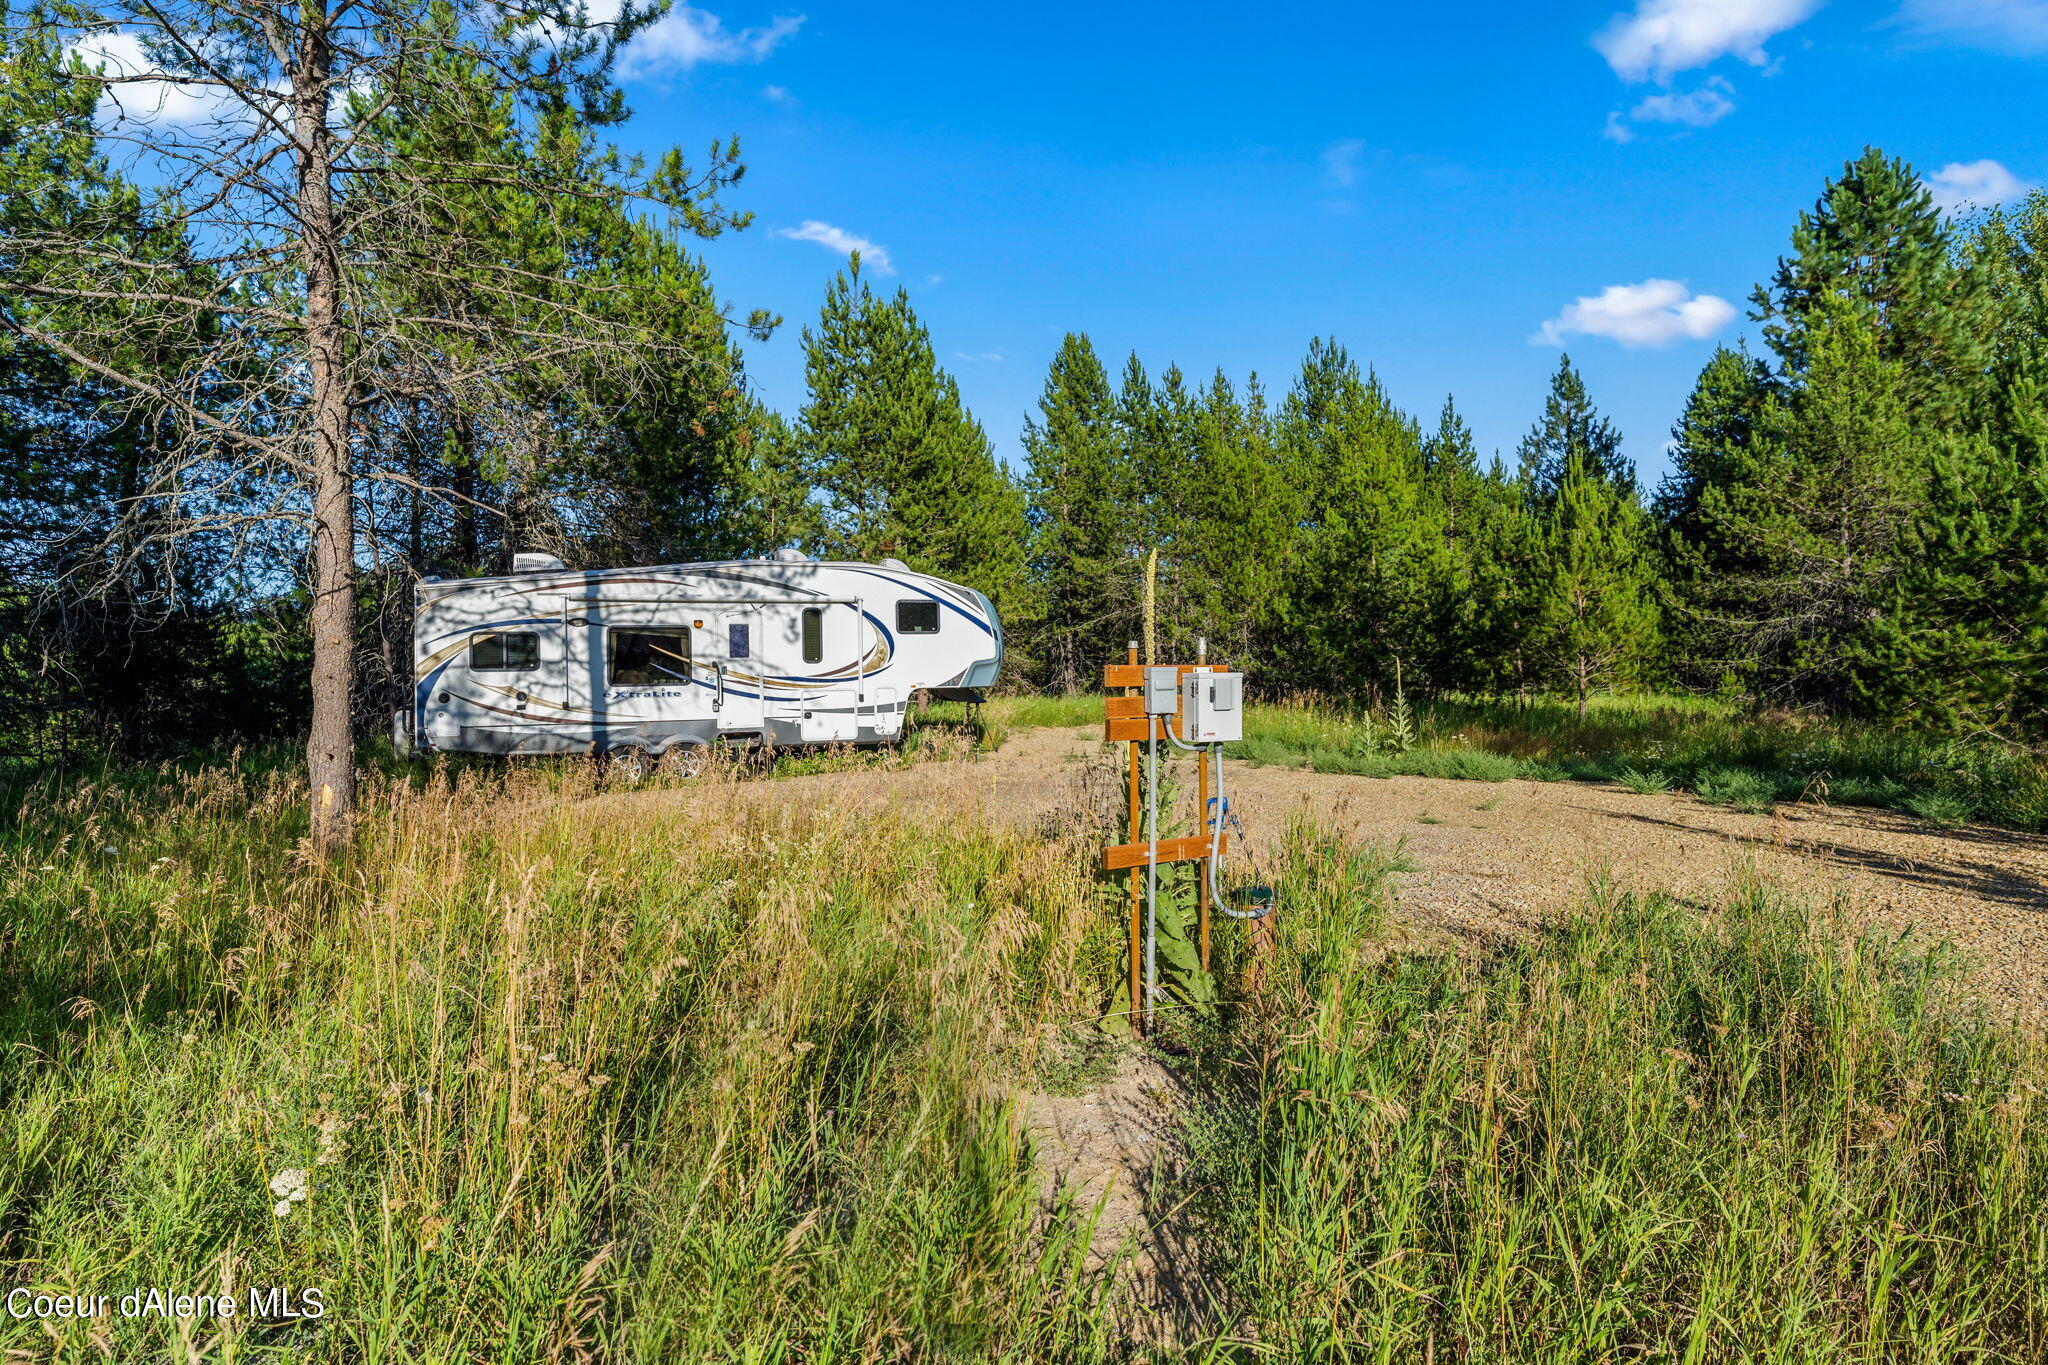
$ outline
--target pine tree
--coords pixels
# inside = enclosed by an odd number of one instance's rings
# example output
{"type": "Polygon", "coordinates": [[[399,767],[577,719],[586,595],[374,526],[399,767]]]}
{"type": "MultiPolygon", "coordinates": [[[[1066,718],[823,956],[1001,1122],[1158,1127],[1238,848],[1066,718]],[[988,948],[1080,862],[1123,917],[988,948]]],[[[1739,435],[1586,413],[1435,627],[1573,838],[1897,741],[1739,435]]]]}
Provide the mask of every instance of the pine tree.
{"type": "Polygon", "coordinates": [[[1583,381],[1567,356],[1563,354],[1546,398],[1543,416],[1521,443],[1518,452],[1522,475],[1539,501],[1547,501],[1559,491],[1567,468],[1576,463],[1583,473],[1608,480],[1626,492],[1636,488],[1633,467],[1620,450],[1620,433],[1594,408],[1583,381]]]}
{"type": "Polygon", "coordinates": [[[1782,700],[1842,707],[1853,701],[1851,660],[1867,656],[1870,627],[1891,596],[1902,569],[1903,538],[1928,486],[1927,436],[1907,395],[1900,365],[1882,356],[1878,334],[1863,311],[1839,300],[1812,318],[1807,341],[1808,367],[1786,402],[1767,404],[1743,464],[1699,493],[1697,517],[1704,542],[1720,547],[1725,606],[1717,621],[1730,652],[1746,652],[1762,689],[1782,700]]]}
{"type": "Polygon", "coordinates": [[[1210,641],[1211,655],[1250,673],[1257,684],[1267,685],[1276,677],[1269,633],[1286,564],[1274,549],[1285,542],[1290,531],[1278,465],[1274,459],[1262,392],[1254,375],[1243,402],[1220,369],[1199,396],[1194,435],[1197,451],[1188,506],[1185,555],[1194,621],[1210,641]]]}
{"type": "Polygon", "coordinates": [[[956,579],[989,595],[1001,608],[1017,607],[1025,554],[1024,493],[997,461],[984,431],[965,409],[955,381],[938,366],[928,333],[902,290],[886,301],[873,295],[856,260],[830,285],[817,328],[803,331],[809,397],[800,414],[801,440],[824,497],[827,545],[834,552],[857,560],[896,556],[917,570],[956,579]]]}
{"type": "Polygon", "coordinates": [[[729,491],[730,500],[740,511],[741,521],[734,531],[748,554],[759,555],[781,548],[820,549],[824,540],[823,514],[811,483],[802,441],[779,413],[763,409],[755,415],[746,435],[747,462],[737,487],[729,491]]]}
{"type": "Polygon", "coordinates": [[[1065,693],[1094,687],[1096,664],[1121,659],[1123,642],[1130,637],[1137,604],[1132,566],[1134,498],[1120,438],[1117,404],[1104,369],[1086,335],[1068,333],[1052,361],[1039,402],[1039,418],[1027,418],[1022,441],[1027,454],[1032,574],[1039,614],[1034,646],[1043,658],[1046,682],[1065,693]]]}
{"type": "Polygon", "coordinates": [[[1716,498],[1762,477],[1771,457],[1766,432],[1777,429],[1772,407],[1783,400],[1783,389],[1764,363],[1744,352],[1720,347],[1704,367],[1672,435],[1673,471],[1659,488],[1654,511],[1662,533],[1670,668],[1677,678],[1697,686],[1713,686],[1746,678],[1751,671],[1751,641],[1745,631],[1730,632],[1726,624],[1747,614],[1738,596],[1750,589],[1735,586],[1762,569],[1753,545],[1729,534],[1701,505],[1711,490],[1716,498]]]}
{"type": "Polygon", "coordinates": [[[1858,651],[1854,682],[1858,705],[1874,714],[1951,731],[1986,731],[2015,742],[2048,734],[2048,517],[2048,389],[2029,378],[2014,397],[2014,438],[2003,442],[1982,431],[1948,438],[1933,462],[1927,499],[1903,537],[1900,570],[1858,651]]]}
{"type": "Polygon", "coordinates": [[[1469,594],[1472,618],[1472,646],[1464,662],[1472,686],[1498,694],[1512,693],[1521,699],[1543,684],[1544,672],[1538,649],[1539,602],[1548,568],[1544,519],[1525,479],[1507,472],[1497,459],[1479,485],[1480,496],[1472,522],[1469,594]]]}
{"type": "Polygon", "coordinates": [[[1375,376],[1362,374],[1341,347],[1320,341],[1314,343],[1279,419],[1282,462],[1302,512],[1291,554],[1281,619],[1297,655],[1300,685],[1341,694],[1377,694],[1393,687],[1398,669],[1426,653],[1430,590],[1442,544],[1426,494],[1421,434],[1412,420],[1395,408],[1375,376]]]}
{"type": "Polygon", "coordinates": [[[1874,337],[1878,358],[1897,367],[1913,403],[1952,415],[1966,408],[1979,395],[1975,378],[1982,366],[1984,318],[1973,279],[1954,259],[1948,229],[1920,178],[1906,162],[1869,147],[1825,187],[1813,210],[1802,212],[1792,238],[1793,255],[1780,258],[1769,286],[1759,285],[1752,294],[1753,316],[1789,376],[1809,366],[1812,337],[1831,306],[1847,303],[1874,337]]]}
{"type": "Polygon", "coordinates": [[[1603,470],[1569,459],[1544,515],[1543,561],[1537,602],[1535,642],[1553,677],[1571,691],[1583,718],[1593,688],[1631,679],[1654,652],[1657,635],[1653,566],[1647,541],[1647,522],[1631,490],[1619,486],[1603,470]]]}
{"type": "Polygon", "coordinates": [[[2048,193],[2037,191],[2015,210],[1995,210],[1980,221],[1961,253],[1991,311],[1989,366],[1992,396],[1980,421],[1943,432],[1935,443],[1926,499],[1910,520],[1901,546],[1899,575],[1865,645],[1855,681],[1859,704],[1874,713],[1957,731],[1986,730],[2016,743],[2048,737],[2048,522],[2040,511],[2048,502],[2048,193]]]}
{"type": "Polygon", "coordinates": [[[1481,605],[1476,588],[1486,569],[1480,562],[1486,543],[1481,526],[1490,508],[1472,434],[1448,395],[1440,413],[1438,429],[1423,445],[1427,497],[1442,537],[1442,553],[1436,558],[1438,577],[1429,587],[1430,613],[1426,667],[1428,679],[1441,688],[1471,688],[1481,685],[1476,665],[1484,647],[1481,605]]]}

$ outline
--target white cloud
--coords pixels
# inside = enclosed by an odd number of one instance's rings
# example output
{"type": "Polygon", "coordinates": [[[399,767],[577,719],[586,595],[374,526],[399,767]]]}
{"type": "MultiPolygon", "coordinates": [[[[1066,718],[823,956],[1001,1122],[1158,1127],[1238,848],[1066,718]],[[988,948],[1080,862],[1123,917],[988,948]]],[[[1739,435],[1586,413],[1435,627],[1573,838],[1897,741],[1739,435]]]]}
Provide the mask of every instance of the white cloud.
{"type": "Polygon", "coordinates": [[[1676,123],[1694,127],[1705,127],[1716,123],[1734,110],[1735,105],[1729,95],[1732,88],[1724,79],[1714,78],[1701,88],[1688,92],[1666,92],[1645,97],[1630,113],[1631,119],[1641,122],[1676,123]]]}
{"type": "Polygon", "coordinates": [[[1662,83],[1678,72],[1704,66],[1730,54],[1758,68],[1770,61],[1762,46],[1765,40],[1807,19],[1819,6],[1822,0],[1639,0],[1633,14],[1617,15],[1593,39],[1593,44],[1620,78],[1633,82],[1654,79],[1662,83]]]}
{"type": "Polygon", "coordinates": [[[761,92],[764,97],[774,103],[789,103],[794,101],[787,87],[772,84],[764,87],[761,92]]]}
{"type": "Polygon", "coordinates": [[[858,252],[864,265],[879,275],[892,275],[896,272],[886,249],[871,240],[819,220],[806,220],[800,227],[778,229],[775,235],[791,240],[813,242],[839,254],[848,255],[858,252]]]}
{"type": "MultiPolygon", "coordinates": [[[[635,35],[620,55],[617,70],[621,79],[646,79],[687,71],[701,64],[746,65],[762,61],[805,23],[805,15],[778,16],[764,26],[729,31],[717,15],[679,2],[659,21],[635,35]]],[[[591,26],[598,27],[616,18],[620,0],[586,0],[586,17],[591,26]]]]}
{"type": "Polygon", "coordinates": [[[1971,45],[2002,52],[2025,55],[2048,53],[2048,0],[1902,0],[1897,19],[1920,35],[1949,38],[1971,45]]]}
{"type": "Polygon", "coordinates": [[[937,286],[943,282],[945,276],[938,274],[927,274],[924,278],[927,285],[937,286]]]}
{"type": "Polygon", "coordinates": [[[1531,344],[1559,345],[1569,333],[1609,338],[1628,348],[1648,348],[1665,346],[1682,339],[1704,339],[1725,327],[1737,314],[1732,305],[1715,295],[1694,295],[1678,280],[1650,279],[1639,283],[1607,286],[1598,296],[1580,297],[1564,308],[1558,317],[1545,321],[1531,344]]]}
{"type": "Polygon", "coordinates": [[[1952,214],[1971,208],[1987,208],[2022,197],[2035,186],[2022,180],[1996,160],[1985,159],[1968,163],[1951,163],[1930,174],[1923,182],[1940,211],[1952,214]]]}
{"type": "Polygon", "coordinates": [[[1353,187],[1357,182],[1366,145],[1361,138],[1344,138],[1329,143],[1320,153],[1325,181],[1330,185],[1341,189],[1353,187]]]}
{"type": "Polygon", "coordinates": [[[1662,123],[1701,127],[1710,126],[1733,112],[1736,106],[1732,98],[1732,85],[1723,77],[1711,77],[1704,85],[1692,91],[1659,93],[1645,97],[1624,116],[1619,110],[1610,112],[1602,135],[1623,145],[1634,140],[1636,134],[1630,123],[1662,123]]]}
{"type": "MultiPolygon", "coordinates": [[[[214,86],[167,80],[146,80],[109,84],[101,97],[98,116],[107,123],[122,117],[145,122],[196,126],[240,111],[236,99],[214,86]]],[[[157,74],[162,68],[148,57],[138,34],[126,31],[90,33],[69,46],[66,52],[108,77],[136,77],[157,74]]]]}
{"type": "Polygon", "coordinates": [[[955,356],[958,360],[971,363],[981,362],[986,363],[1001,363],[1005,360],[1001,353],[984,353],[974,354],[955,351],[955,356]]]}

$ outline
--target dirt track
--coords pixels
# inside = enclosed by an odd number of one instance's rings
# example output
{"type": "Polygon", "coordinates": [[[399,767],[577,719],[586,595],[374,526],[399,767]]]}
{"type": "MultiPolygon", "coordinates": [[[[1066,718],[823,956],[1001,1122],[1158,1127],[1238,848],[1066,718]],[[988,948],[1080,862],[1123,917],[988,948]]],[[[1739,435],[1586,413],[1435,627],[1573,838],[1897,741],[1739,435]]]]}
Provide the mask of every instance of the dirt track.
{"type": "MultiPolygon", "coordinates": [[[[1416,870],[1399,879],[1400,906],[1418,923],[1472,942],[1519,933],[1582,894],[1590,880],[1668,892],[1704,904],[1740,878],[1764,877],[1840,910],[1851,925],[1879,925],[1952,940],[1982,962],[1976,985],[2001,1014],[2048,1025],[2048,838],[1979,826],[1943,831],[1907,815],[1859,808],[1783,808],[1771,815],[1742,814],[1676,794],[1641,796],[1611,784],[1372,779],[1230,764],[1226,780],[1255,860],[1297,810],[1367,839],[1400,841],[1416,870]]],[[[1120,756],[1099,743],[1090,730],[1039,729],[1016,733],[999,752],[975,760],[794,779],[803,788],[847,786],[867,797],[952,805],[965,814],[1037,826],[1064,805],[1120,800],[1120,756]]]]}

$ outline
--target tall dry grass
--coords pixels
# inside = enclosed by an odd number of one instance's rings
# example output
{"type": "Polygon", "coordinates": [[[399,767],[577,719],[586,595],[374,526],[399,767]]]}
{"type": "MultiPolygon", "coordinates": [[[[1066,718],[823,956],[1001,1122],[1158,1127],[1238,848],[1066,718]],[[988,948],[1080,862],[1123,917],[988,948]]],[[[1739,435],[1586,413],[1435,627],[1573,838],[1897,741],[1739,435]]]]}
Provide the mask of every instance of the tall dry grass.
{"type": "Polygon", "coordinates": [[[1086,1359],[1105,1348],[1100,1283],[1082,1275],[1086,1209],[1045,1220],[995,1081],[1051,1027],[1094,1008],[1081,966],[1097,896],[1074,849],[866,806],[791,802],[787,784],[712,781],[683,790],[591,799],[550,773],[481,773],[369,791],[356,856],[324,867],[296,851],[302,820],[287,779],[212,768],[28,792],[0,859],[7,908],[0,988],[9,1047],[0,1053],[0,1243],[7,1281],[64,1294],[157,1284],[186,1293],[276,1285],[324,1290],[326,1316],[297,1322],[88,1321],[42,1325],[0,1317],[0,1345],[38,1357],[138,1359],[552,1360],[1086,1359]]]}
{"type": "Polygon", "coordinates": [[[1283,916],[1259,991],[1243,989],[1243,939],[1220,933],[1220,1004],[1176,1025],[1188,1164],[1150,1191],[1198,1309],[1170,1351],[1133,1321],[1118,1266],[1091,1268],[1090,1209],[1046,1201],[1003,1097],[1066,1056],[1070,1030],[1109,1009],[1120,975],[1119,889],[1096,878],[1099,830],[1014,832],[962,817],[935,762],[908,804],[886,803],[849,772],[811,782],[733,780],[599,796],[576,770],[452,766],[372,785],[355,854],[336,864],[307,859],[293,775],[256,765],[124,771],[11,791],[0,860],[0,1281],[49,1293],[321,1289],[319,1319],[28,1321],[0,1314],[0,1346],[15,1360],[457,1362],[1277,1360],[2029,1362],[2048,1358],[2048,1152],[2042,1044],[1985,1023],[1945,953],[1849,937],[1762,887],[1713,907],[1595,896],[1547,934],[1483,950],[1414,953],[1400,931],[1393,856],[1297,825],[1268,854],[1283,916]]]}

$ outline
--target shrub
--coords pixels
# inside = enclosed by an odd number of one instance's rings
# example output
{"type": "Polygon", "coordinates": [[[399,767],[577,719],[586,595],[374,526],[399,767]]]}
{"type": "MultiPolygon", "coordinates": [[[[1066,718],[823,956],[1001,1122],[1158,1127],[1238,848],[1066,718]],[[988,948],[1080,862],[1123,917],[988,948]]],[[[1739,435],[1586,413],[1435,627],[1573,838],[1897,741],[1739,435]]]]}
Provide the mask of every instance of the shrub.
{"type": "Polygon", "coordinates": [[[1898,806],[1911,789],[1904,782],[1889,776],[1870,777],[1853,776],[1840,779],[1829,784],[1828,796],[1834,803],[1883,807],[1898,806]]]}
{"type": "Polygon", "coordinates": [[[1974,808],[1968,800],[1953,793],[1929,788],[1904,798],[1902,805],[1905,810],[1922,819],[1941,827],[1954,827],[1967,823],[1974,815],[1974,808]]]}
{"type": "Polygon", "coordinates": [[[1701,770],[1693,780],[1693,792],[1700,800],[1712,804],[1729,805],[1737,810],[1752,813],[1760,813],[1769,809],[1777,797],[1777,784],[1766,775],[1749,768],[1735,767],[1709,767],[1701,770]]]}
{"type": "Polygon", "coordinates": [[[1669,791],[1673,785],[1671,778],[1662,770],[1653,768],[1644,770],[1631,766],[1623,769],[1616,776],[1615,780],[1637,794],[1659,794],[1669,791]]]}

